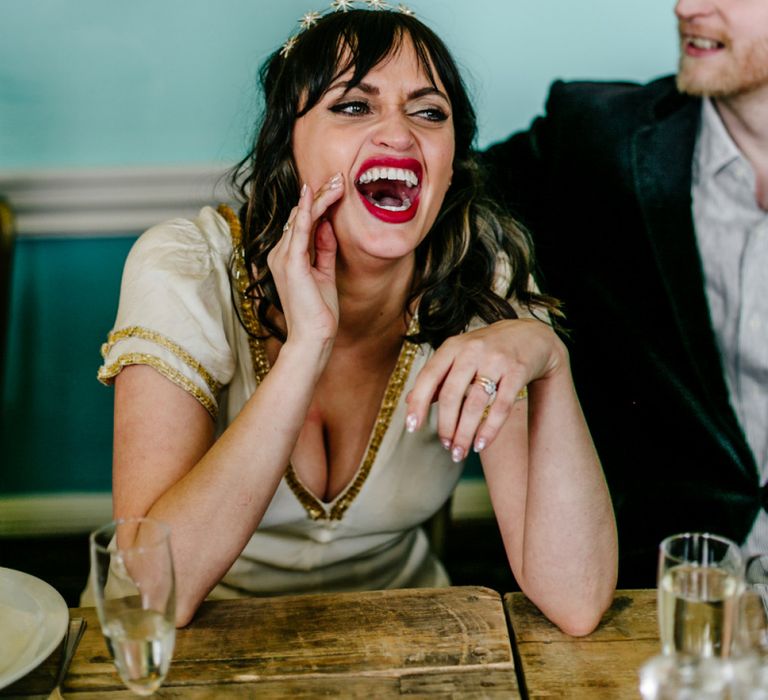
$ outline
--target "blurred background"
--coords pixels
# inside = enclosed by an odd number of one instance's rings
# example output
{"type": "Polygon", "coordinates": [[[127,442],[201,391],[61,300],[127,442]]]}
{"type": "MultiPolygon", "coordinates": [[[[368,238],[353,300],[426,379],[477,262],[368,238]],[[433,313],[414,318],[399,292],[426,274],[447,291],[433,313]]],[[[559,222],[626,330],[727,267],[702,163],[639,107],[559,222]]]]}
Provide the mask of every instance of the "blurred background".
{"type": "MultiPolygon", "coordinates": [[[[172,216],[193,214],[200,206],[228,198],[220,176],[246,152],[260,107],[255,78],[261,62],[296,30],[301,14],[326,5],[304,0],[132,0],[3,0],[0,24],[0,200],[5,200],[4,229],[12,220],[15,236],[9,268],[0,268],[0,322],[6,327],[0,364],[0,565],[10,565],[32,538],[76,537],[110,518],[112,392],[96,382],[100,346],[114,319],[123,260],[136,236],[148,225],[172,216]]],[[[408,5],[447,42],[461,66],[480,118],[480,147],[525,127],[541,111],[548,86],[555,78],[645,80],[674,71],[677,52],[672,0],[537,0],[412,0],[408,5]]],[[[483,519],[489,515],[478,465],[470,464],[453,504],[457,519],[483,519]]]]}

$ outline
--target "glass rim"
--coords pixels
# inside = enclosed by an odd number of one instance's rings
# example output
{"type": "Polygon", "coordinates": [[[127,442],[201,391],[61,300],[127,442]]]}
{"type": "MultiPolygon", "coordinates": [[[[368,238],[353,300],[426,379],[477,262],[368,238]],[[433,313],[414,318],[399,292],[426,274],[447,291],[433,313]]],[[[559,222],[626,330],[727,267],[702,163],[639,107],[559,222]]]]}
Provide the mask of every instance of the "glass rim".
{"type": "Polygon", "coordinates": [[[740,564],[743,565],[746,561],[740,546],[732,540],[721,535],[707,532],[698,532],[690,531],[674,534],[666,537],[659,543],[659,550],[662,556],[668,559],[680,562],[688,562],[703,566],[709,566],[712,564],[705,562],[691,562],[683,556],[670,552],[669,547],[673,542],[680,541],[691,541],[702,540],[716,543],[724,546],[728,550],[732,550],[737,556],[740,564]]]}
{"type": "Polygon", "coordinates": [[[163,521],[150,517],[128,517],[115,519],[99,527],[91,532],[89,536],[89,541],[93,549],[101,553],[110,554],[115,552],[138,551],[146,550],[169,542],[171,531],[170,525],[163,521]],[[106,547],[95,539],[111,529],[114,537],[119,526],[125,524],[135,524],[145,523],[158,528],[162,534],[152,537],[149,543],[144,543],[140,546],[118,547],[114,545],[112,536],[106,547]]]}

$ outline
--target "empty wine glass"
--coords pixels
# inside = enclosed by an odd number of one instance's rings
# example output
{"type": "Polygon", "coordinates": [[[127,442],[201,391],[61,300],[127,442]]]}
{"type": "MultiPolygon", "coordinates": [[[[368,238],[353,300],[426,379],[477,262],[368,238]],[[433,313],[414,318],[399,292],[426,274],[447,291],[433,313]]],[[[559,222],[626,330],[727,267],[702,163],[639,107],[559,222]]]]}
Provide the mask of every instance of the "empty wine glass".
{"type": "Polygon", "coordinates": [[[151,695],[160,687],[165,678],[171,661],[175,639],[175,583],[170,544],[170,527],[149,517],[113,521],[90,534],[91,575],[97,610],[102,630],[120,676],[127,688],[139,695],[151,695]]]}

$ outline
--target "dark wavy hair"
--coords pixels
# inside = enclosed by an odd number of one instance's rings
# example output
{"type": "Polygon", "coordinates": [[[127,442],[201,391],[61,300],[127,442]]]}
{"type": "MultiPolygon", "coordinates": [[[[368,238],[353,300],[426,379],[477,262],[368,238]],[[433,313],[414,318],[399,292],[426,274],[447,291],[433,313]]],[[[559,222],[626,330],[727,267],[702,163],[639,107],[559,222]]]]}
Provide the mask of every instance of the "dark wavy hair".
{"type": "Polygon", "coordinates": [[[403,314],[418,299],[419,331],[408,339],[437,347],[448,337],[463,332],[475,316],[488,323],[517,316],[508,299],[513,297],[531,309],[542,308],[558,314],[555,300],[527,289],[532,264],[528,234],[486,199],[480,170],[473,148],[477,132],[476,117],[458,68],[444,43],[430,29],[411,15],[392,11],[354,10],[326,14],[313,26],[299,34],[291,50],[272,53],[259,71],[265,103],[261,123],[252,151],[236,168],[232,178],[244,201],[240,210],[246,266],[256,272],[246,292],[258,300],[258,320],[267,333],[284,340],[284,331],[275,323],[273,309],[283,311],[266,257],[282,235],[282,228],[299,196],[300,185],[292,151],[292,133],[295,122],[314,107],[334,81],[351,69],[350,86],[358,85],[370,70],[398,51],[410,39],[422,69],[435,87],[439,77],[451,103],[455,134],[455,152],[452,181],[432,229],[415,251],[415,274],[403,314]],[[493,288],[499,258],[507,259],[511,273],[507,289],[498,295],[493,288]]]}

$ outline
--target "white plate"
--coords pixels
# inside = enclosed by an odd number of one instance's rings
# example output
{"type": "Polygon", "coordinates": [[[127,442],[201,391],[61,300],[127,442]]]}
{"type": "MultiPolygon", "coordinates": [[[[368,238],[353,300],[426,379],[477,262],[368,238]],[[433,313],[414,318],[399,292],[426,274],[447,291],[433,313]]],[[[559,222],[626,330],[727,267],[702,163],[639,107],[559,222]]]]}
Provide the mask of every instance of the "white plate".
{"type": "Polygon", "coordinates": [[[31,649],[0,673],[0,688],[7,686],[20,678],[35,668],[51,654],[61,641],[68,627],[69,611],[66,603],[60,594],[47,583],[33,576],[19,571],[0,567],[0,604],[19,611],[41,617],[41,628],[35,636],[36,649],[31,649]]]}

